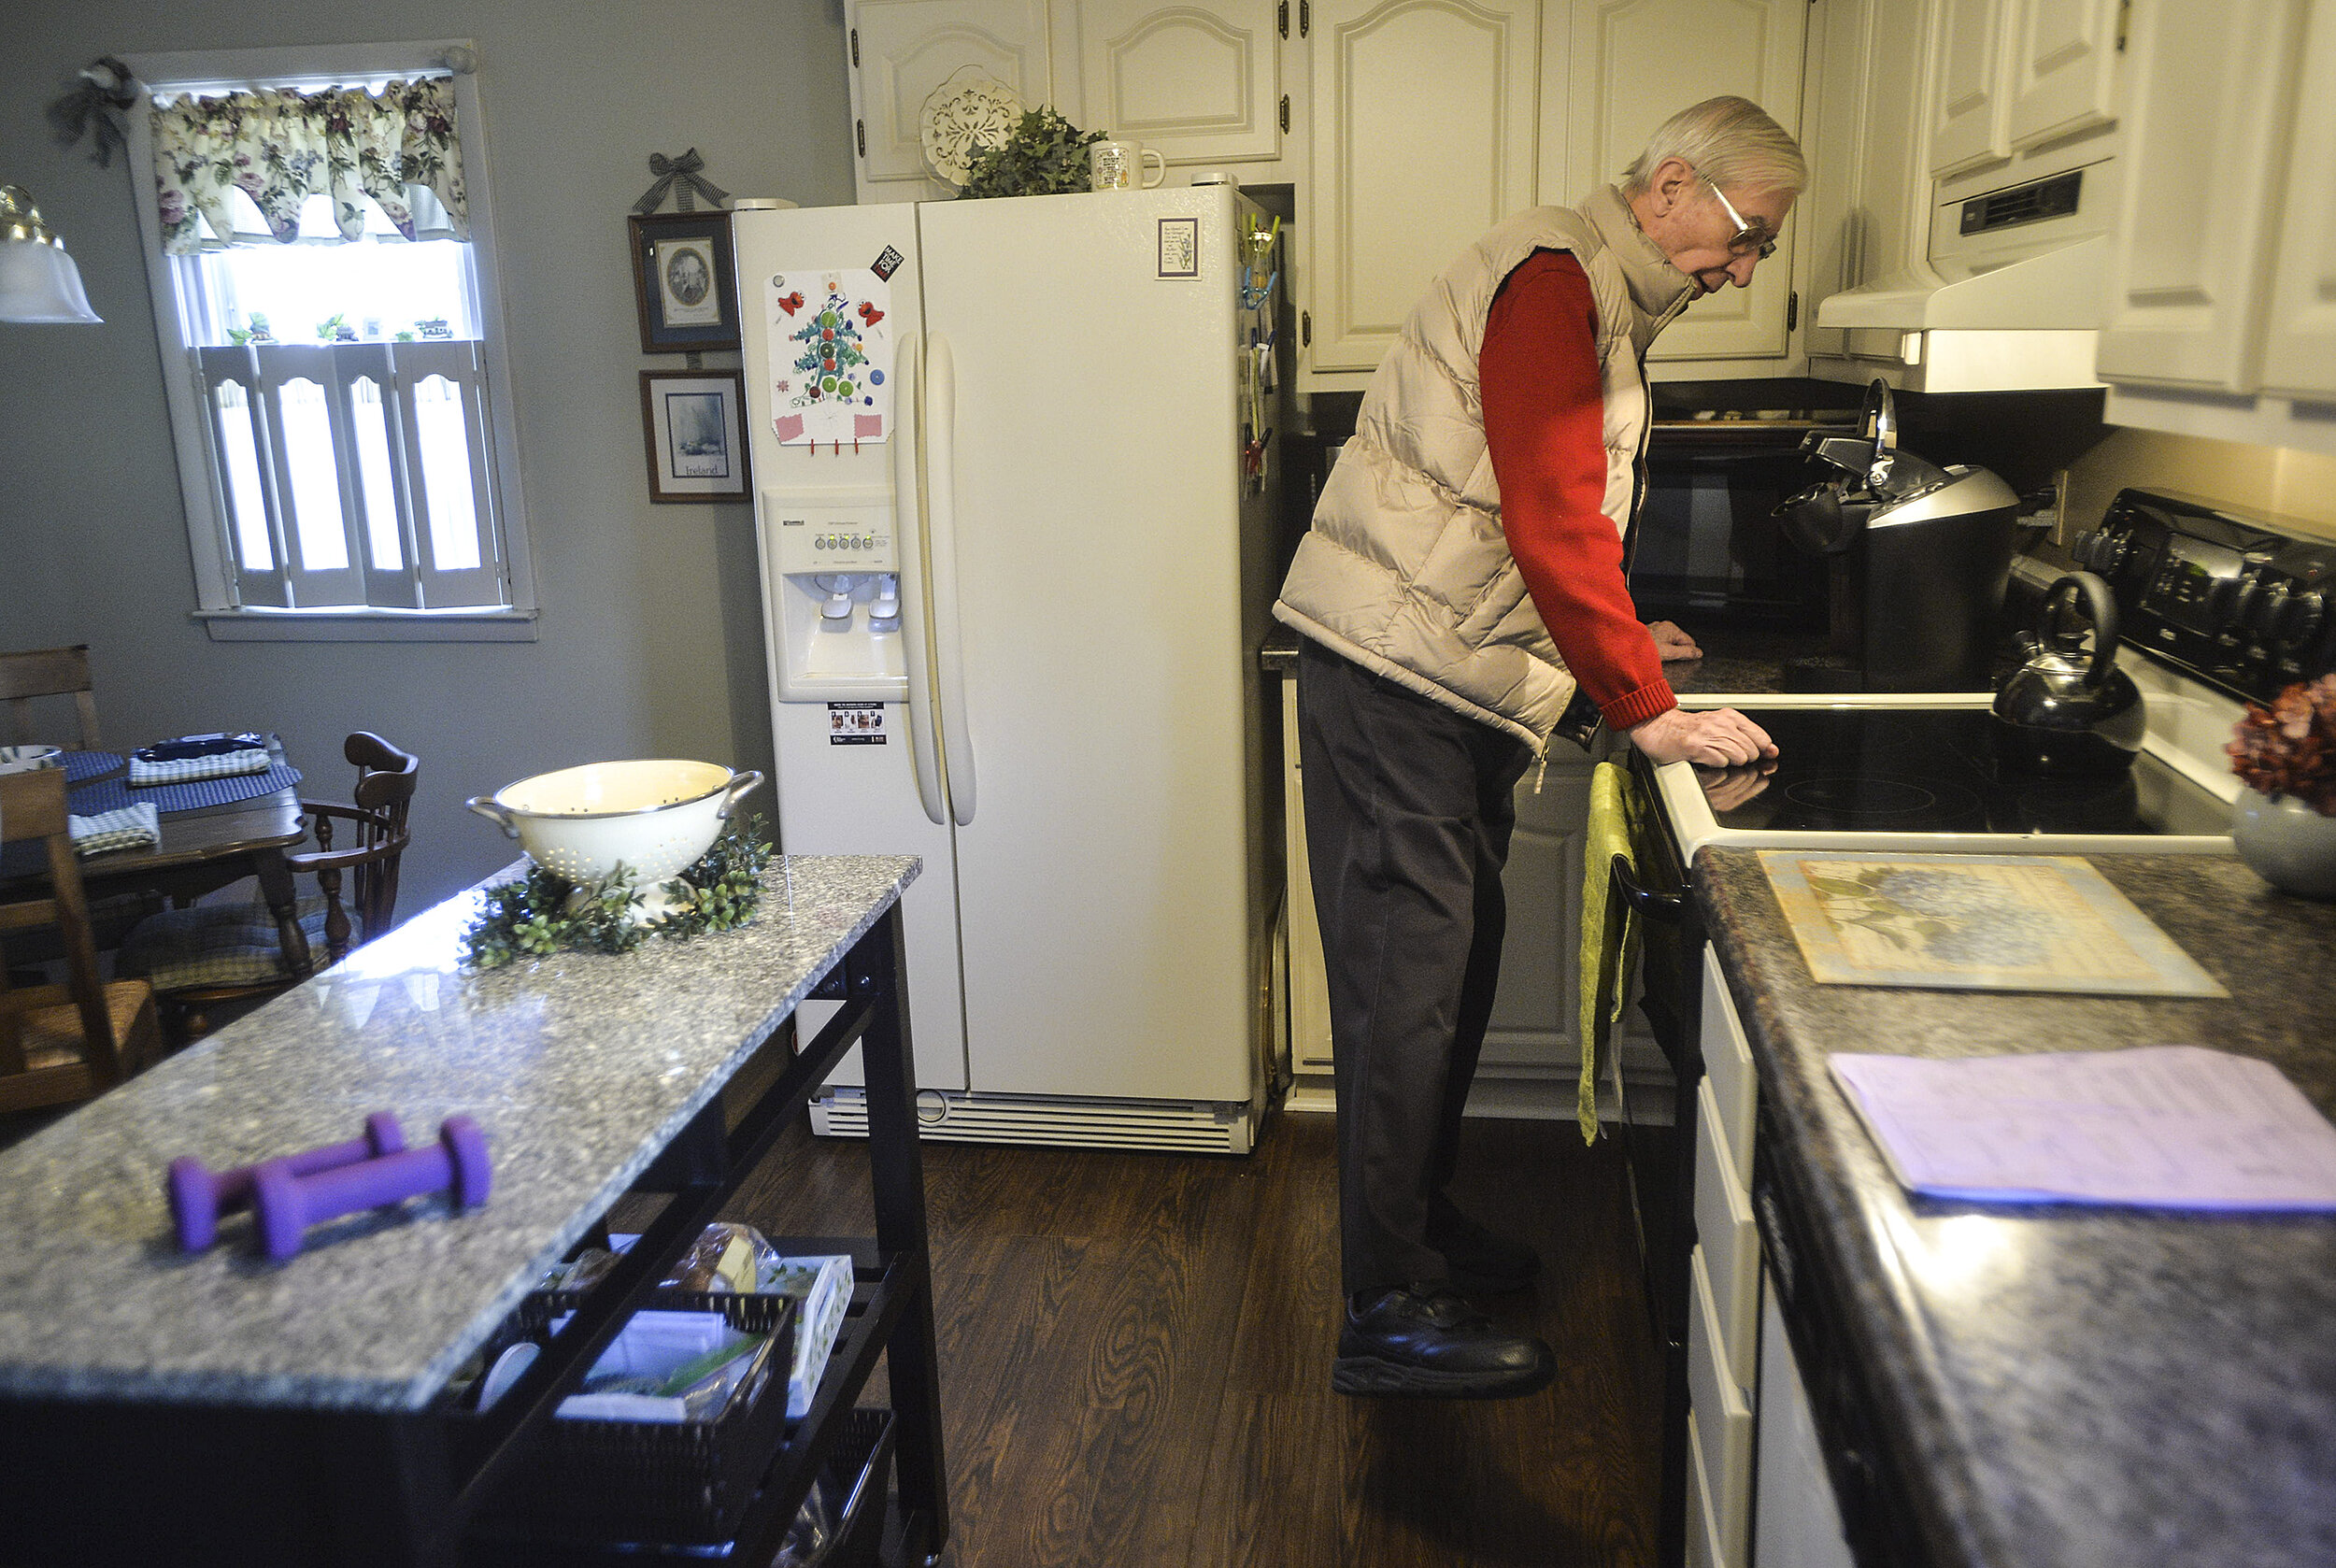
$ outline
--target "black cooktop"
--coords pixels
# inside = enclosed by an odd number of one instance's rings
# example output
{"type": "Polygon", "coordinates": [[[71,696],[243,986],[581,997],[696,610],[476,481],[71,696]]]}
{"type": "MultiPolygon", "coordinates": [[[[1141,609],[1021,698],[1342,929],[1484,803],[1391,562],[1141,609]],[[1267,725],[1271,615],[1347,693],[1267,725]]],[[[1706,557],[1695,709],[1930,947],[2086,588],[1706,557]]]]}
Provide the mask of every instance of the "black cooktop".
{"type": "Polygon", "coordinates": [[[1696,770],[1722,828],[1845,833],[2039,833],[2097,834],[2222,834],[2229,828],[2227,803],[2146,753],[2128,770],[2110,776],[2042,775],[2023,770],[1995,754],[1992,716],[1984,709],[1748,709],[1746,715],[1769,733],[1781,752],[1772,772],[1696,770]]]}

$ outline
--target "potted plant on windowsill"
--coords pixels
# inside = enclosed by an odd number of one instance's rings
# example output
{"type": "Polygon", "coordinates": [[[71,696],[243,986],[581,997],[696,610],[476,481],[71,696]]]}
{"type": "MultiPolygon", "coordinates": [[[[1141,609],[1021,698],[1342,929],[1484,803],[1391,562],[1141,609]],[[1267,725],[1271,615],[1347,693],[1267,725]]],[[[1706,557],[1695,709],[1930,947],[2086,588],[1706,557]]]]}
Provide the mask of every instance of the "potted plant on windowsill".
{"type": "Polygon", "coordinates": [[[2233,819],[2234,848],[2246,862],[2275,888],[2305,897],[2336,900],[2336,673],[2286,687],[2268,707],[2251,703],[2226,748],[2235,775],[2247,786],[2235,805],[2233,819]]]}

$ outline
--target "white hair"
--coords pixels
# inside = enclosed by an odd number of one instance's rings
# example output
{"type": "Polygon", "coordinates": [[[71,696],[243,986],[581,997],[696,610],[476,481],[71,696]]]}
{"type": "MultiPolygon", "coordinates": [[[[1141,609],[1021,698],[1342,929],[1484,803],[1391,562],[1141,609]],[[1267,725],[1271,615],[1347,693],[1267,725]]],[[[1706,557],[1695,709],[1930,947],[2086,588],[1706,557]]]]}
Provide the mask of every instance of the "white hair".
{"type": "Polygon", "coordinates": [[[1744,190],[1802,192],[1807,184],[1807,167],[1800,149],[1791,135],[1755,104],[1740,96],[1719,96],[1675,113],[1654,132],[1641,155],[1622,174],[1622,189],[1627,195],[1642,194],[1647,190],[1655,171],[1666,159],[1678,158],[1716,185],[1744,190]]]}

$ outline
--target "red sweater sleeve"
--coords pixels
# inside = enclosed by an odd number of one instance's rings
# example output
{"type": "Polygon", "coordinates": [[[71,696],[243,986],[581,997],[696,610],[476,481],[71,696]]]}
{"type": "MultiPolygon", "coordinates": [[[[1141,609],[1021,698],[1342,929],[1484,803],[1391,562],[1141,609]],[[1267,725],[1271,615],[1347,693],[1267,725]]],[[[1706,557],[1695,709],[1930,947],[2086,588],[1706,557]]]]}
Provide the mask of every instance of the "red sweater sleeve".
{"type": "Polygon", "coordinates": [[[1568,668],[1615,728],[1630,728],[1676,706],[1650,633],[1639,621],[1624,578],[1622,543],[1614,523],[1602,511],[1606,475],[1601,373],[1595,349],[1594,303],[1587,276],[1572,254],[1541,249],[1508,275],[1491,307],[1478,365],[1484,426],[1501,498],[1503,529],[1525,583],[1568,668]]]}

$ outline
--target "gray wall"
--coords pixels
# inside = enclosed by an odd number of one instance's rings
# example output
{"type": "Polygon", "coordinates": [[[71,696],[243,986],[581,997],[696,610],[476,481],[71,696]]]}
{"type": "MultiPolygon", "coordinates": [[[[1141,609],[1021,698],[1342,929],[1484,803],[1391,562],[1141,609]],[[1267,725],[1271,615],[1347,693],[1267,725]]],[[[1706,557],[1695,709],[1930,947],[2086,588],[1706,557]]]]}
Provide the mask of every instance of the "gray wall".
{"type": "Polygon", "coordinates": [[[120,746],[202,729],[275,728],[319,798],[346,798],[351,778],[339,741],[353,729],[377,730],[423,760],[400,911],[410,914],[505,862],[516,849],[459,803],[524,776],[577,763],[628,756],[680,756],[769,769],[771,750],[751,513],[747,504],[651,506],[647,496],[636,372],[682,360],[639,354],[623,218],[649,180],[647,155],[699,148],[711,180],[732,192],[824,206],[852,201],[850,127],[839,0],[714,0],[683,9],[559,0],[413,0],[390,7],[325,0],[284,7],[221,0],[87,0],[79,6],[20,7],[0,61],[0,179],[26,186],[72,251],[104,326],[0,326],[0,649],[90,643],[107,740],[120,746]],[[195,596],[145,271],[123,161],[106,170],[50,139],[42,109],[97,54],[434,38],[475,40],[501,251],[512,385],[541,614],[539,641],[525,644],[215,643],[189,615],[195,596]]]}

